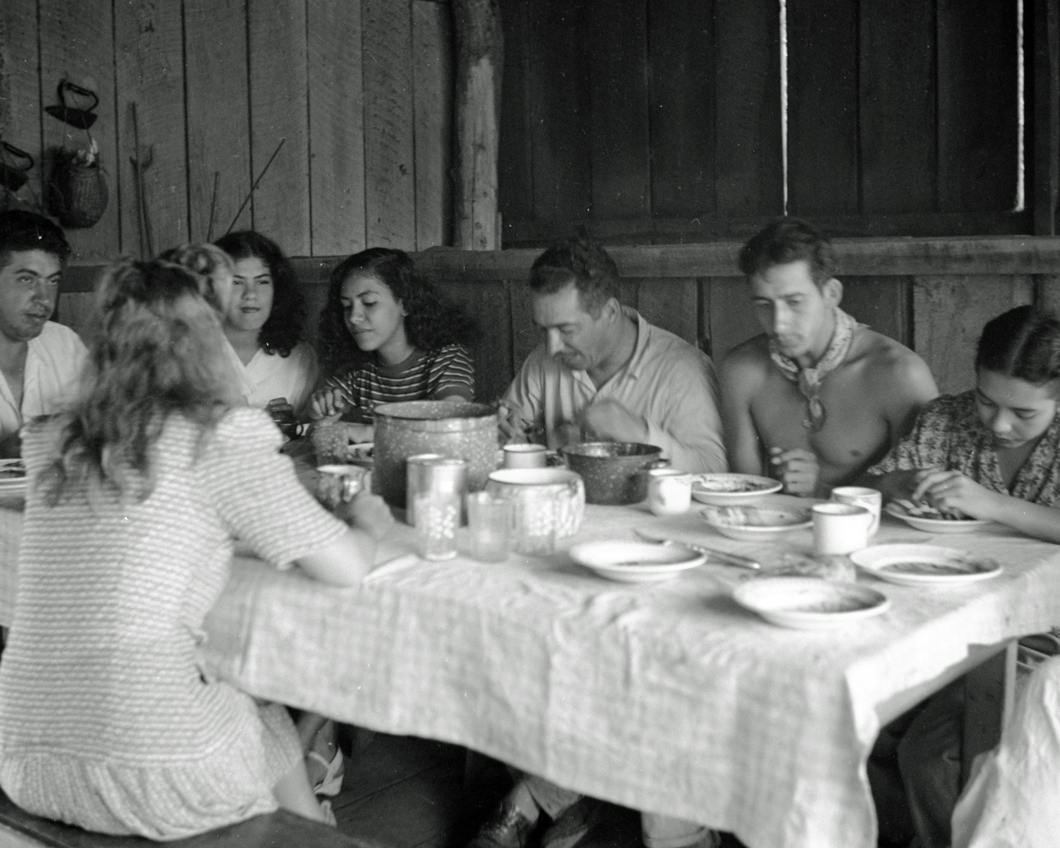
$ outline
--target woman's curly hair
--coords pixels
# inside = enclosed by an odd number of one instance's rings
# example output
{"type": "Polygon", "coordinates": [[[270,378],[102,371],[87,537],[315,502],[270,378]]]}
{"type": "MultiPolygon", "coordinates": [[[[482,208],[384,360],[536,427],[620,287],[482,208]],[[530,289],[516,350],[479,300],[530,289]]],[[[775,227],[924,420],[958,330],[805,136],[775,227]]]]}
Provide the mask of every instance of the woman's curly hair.
{"type": "Polygon", "coordinates": [[[108,267],[97,286],[96,307],[99,330],[92,347],[80,397],[73,407],[61,438],[60,455],[38,480],[47,502],[56,504],[67,486],[85,480],[91,501],[95,501],[107,484],[117,488],[124,499],[141,500],[149,496],[155,483],[149,454],[171,414],[180,414],[199,426],[204,438],[230,406],[238,402],[231,389],[231,377],[223,351],[224,340],[209,278],[177,263],[159,259],[142,262],[125,258],[108,267]]]}
{"type": "Polygon", "coordinates": [[[375,276],[389,288],[394,297],[405,309],[404,327],[409,344],[421,351],[435,350],[450,344],[469,346],[479,339],[479,329],[475,321],[438,289],[431,281],[417,273],[411,257],[403,251],[387,248],[371,248],[350,256],[338,265],[331,274],[326,304],[321,312],[319,326],[319,348],[326,374],[333,375],[371,359],[375,353],[361,351],[352,338],[346,325],[341,297],[343,283],[352,275],[358,272],[375,276]]]}
{"type": "Polygon", "coordinates": [[[275,242],[255,231],[238,231],[224,235],[215,241],[215,245],[223,250],[235,261],[248,258],[256,258],[262,261],[269,270],[273,283],[273,300],[270,315],[259,331],[258,340],[260,346],[267,353],[287,357],[295,346],[302,340],[307,314],[306,302],[290,262],[275,242]]]}

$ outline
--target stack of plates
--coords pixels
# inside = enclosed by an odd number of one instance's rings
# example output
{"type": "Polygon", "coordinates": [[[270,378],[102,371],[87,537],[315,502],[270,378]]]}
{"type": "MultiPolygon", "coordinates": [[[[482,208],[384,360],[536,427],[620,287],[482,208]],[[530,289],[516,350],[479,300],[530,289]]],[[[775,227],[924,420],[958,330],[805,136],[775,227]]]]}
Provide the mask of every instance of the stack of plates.
{"type": "Polygon", "coordinates": [[[21,459],[6,459],[0,461],[0,497],[25,497],[27,482],[24,464],[21,459]]]}

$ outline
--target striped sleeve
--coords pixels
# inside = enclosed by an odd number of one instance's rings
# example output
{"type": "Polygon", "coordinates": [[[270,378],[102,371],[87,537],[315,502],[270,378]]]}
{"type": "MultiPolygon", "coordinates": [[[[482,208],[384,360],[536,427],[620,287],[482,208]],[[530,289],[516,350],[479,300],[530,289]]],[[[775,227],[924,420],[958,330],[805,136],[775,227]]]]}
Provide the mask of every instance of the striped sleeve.
{"type": "Polygon", "coordinates": [[[428,399],[457,395],[469,401],[474,399],[475,384],[473,363],[470,354],[464,346],[456,345],[449,345],[431,352],[428,367],[428,399]]]}

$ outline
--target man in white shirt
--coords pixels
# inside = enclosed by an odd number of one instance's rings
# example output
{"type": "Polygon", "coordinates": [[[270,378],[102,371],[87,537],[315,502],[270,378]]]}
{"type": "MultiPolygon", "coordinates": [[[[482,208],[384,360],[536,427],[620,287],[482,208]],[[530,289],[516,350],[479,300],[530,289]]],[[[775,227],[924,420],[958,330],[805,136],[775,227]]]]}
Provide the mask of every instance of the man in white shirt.
{"type": "Polygon", "coordinates": [[[534,323],[545,333],[545,341],[529,355],[504,397],[516,420],[511,423],[534,441],[556,448],[572,442],[602,440],[645,443],[660,446],[675,468],[690,472],[720,472],[726,470],[716,376],[710,358],[673,333],[647,323],[636,311],[620,305],[617,266],[603,248],[581,235],[548,248],[533,264],[529,283],[534,323]]]}
{"type": "Polygon", "coordinates": [[[63,267],[71,250],[61,229],[45,217],[31,212],[14,210],[0,213],[0,457],[20,456],[20,428],[34,417],[58,412],[76,392],[81,372],[87,357],[87,349],[74,331],[49,320],[55,308],[63,267]]]}

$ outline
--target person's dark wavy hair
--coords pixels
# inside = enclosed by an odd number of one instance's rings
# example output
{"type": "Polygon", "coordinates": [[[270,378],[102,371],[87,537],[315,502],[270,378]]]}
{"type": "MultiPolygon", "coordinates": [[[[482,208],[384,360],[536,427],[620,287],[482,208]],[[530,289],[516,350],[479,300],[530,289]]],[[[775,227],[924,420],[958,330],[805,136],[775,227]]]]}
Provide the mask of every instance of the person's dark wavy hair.
{"type": "Polygon", "coordinates": [[[326,374],[333,374],[370,360],[375,352],[364,352],[356,345],[345,324],[341,295],[343,283],[354,273],[371,274],[384,283],[406,311],[404,326],[408,342],[421,351],[433,350],[452,344],[469,346],[479,339],[479,329],[475,321],[458,305],[441,292],[430,280],[416,272],[413,261],[407,253],[396,249],[376,247],[353,254],[343,261],[332,271],[326,303],[320,315],[319,328],[319,349],[326,374]]]}
{"type": "Polygon", "coordinates": [[[528,285],[531,291],[541,294],[553,294],[573,283],[578,293],[582,307],[594,317],[598,317],[603,306],[612,298],[620,301],[620,289],[619,274],[616,264],[604,248],[590,237],[584,228],[579,228],[575,235],[563,241],[555,242],[536,258],[531,268],[528,285]]]}
{"type": "Polygon", "coordinates": [[[739,268],[745,276],[752,277],[763,272],[776,265],[784,265],[801,260],[807,261],[812,280],[820,290],[835,274],[837,265],[831,242],[810,224],[797,218],[785,217],[774,221],[750,239],[739,251],[739,268]]]}
{"type": "Polygon", "coordinates": [[[265,236],[254,231],[239,231],[227,234],[213,242],[235,261],[252,257],[261,260],[269,270],[273,283],[273,300],[270,315],[260,330],[258,338],[259,344],[266,353],[287,357],[295,346],[303,339],[307,313],[306,302],[291,264],[277,244],[265,236]]]}
{"type": "Polygon", "coordinates": [[[1029,305],[1012,309],[986,323],[978,343],[975,364],[977,370],[982,369],[1023,380],[1034,385],[1042,385],[1060,379],[1060,320],[1052,311],[1029,305]]]}
{"type": "Polygon", "coordinates": [[[54,255],[64,264],[72,252],[61,228],[50,220],[39,214],[24,210],[8,210],[0,212],[0,270],[10,262],[10,253],[37,250],[54,255]]]}

